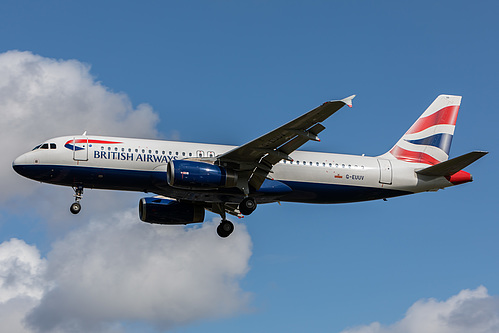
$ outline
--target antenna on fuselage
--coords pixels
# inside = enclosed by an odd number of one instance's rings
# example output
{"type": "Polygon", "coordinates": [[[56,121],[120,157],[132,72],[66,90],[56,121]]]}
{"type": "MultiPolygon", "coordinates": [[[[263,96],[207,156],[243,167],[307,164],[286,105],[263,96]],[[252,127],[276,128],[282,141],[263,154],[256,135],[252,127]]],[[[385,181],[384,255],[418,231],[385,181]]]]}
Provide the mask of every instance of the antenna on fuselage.
{"type": "Polygon", "coordinates": [[[88,131],[84,131],[84,134],[83,132],[82,136],[86,136],[87,132],[88,131]]]}

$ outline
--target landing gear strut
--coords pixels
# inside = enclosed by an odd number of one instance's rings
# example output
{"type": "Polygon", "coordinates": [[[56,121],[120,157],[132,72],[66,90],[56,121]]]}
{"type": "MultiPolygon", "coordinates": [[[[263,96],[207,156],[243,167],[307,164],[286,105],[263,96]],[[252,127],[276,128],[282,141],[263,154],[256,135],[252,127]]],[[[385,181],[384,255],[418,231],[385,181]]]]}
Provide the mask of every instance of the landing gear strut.
{"type": "Polygon", "coordinates": [[[217,233],[220,237],[225,238],[229,236],[234,230],[234,226],[232,222],[228,221],[226,218],[225,204],[223,203],[221,204],[217,204],[217,209],[222,219],[221,223],[220,224],[217,228],[217,233]]]}
{"type": "Polygon", "coordinates": [[[71,203],[70,209],[71,213],[76,214],[78,214],[81,210],[81,206],[79,202],[82,198],[83,192],[83,186],[81,185],[77,185],[79,186],[74,186],[73,189],[75,192],[74,196],[75,200],[75,201],[72,205],[71,203]]]}

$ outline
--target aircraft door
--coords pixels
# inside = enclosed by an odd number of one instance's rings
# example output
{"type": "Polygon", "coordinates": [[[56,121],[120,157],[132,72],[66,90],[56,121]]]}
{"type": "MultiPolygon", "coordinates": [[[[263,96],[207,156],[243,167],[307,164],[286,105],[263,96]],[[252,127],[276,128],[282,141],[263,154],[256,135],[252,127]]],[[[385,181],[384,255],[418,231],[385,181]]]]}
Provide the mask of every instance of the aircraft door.
{"type": "Polygon", "coordinates": [[[74,138],[72,143],[73,147],[73,159],[76,161],[87,161],[88,159],[88,138],[84,137],[86,138],[74,138]]]}
{"type": "Polygon", "coordinates": [[[378,162],[380,171],[380,175],[379,182],[382,184],[392,184],[392,166],[390,160],[380,159],[378,159],[378,162]]]}

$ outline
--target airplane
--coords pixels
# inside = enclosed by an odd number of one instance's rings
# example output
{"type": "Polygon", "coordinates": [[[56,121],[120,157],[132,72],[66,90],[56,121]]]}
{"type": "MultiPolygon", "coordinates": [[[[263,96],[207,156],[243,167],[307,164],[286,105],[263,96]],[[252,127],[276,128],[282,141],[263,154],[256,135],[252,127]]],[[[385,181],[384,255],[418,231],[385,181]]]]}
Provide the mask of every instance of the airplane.
{"type": "Polygon", "coordinates": [[[73,214],[80,213],[83,188],[134,191],[156,194],[139,200],[139,217],[145,223],[170,225],[204,222],[205,210],[220,214],[221,221],[216,230],[220,237],[228,237],[235,227],[227,218],[227,214],[242,217],[249,215],[261,204],[279,202],[294,202],[324,204],[356,202],[389,198],[428,191],[433,191],[472,181],[471,173],[461,170],[489,152],[474,151],[449,160],[449,152],[462,96],[440,95],[433,102],[387,153],[373,157],[296,150],[310,140],[320,141],[318,134],[326,128],[321,123],[344,106],[352,107],[353,95],[341,100],[329,101],[268,133],[240,146],[87,135],[71,135],[50,139],[13,160],[13,168],[18,174],[36,181],[72,187],[75,193],[70,210],[73,214]]]}

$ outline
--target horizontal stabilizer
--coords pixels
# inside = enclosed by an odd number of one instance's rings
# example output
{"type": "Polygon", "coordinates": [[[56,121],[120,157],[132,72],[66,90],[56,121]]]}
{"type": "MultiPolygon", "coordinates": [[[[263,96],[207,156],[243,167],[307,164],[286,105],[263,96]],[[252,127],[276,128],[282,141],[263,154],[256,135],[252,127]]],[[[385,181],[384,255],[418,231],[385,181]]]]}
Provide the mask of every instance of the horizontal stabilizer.
{"type": "Polygon", "coordinates": [[[429,176],[442,176],[446,177],[454,174],[466,167],[487,154],[489,152],[481,151],[474,151],[463,155],[443,162],[429,167],[415,172],[418,174],[429,176]]]}

